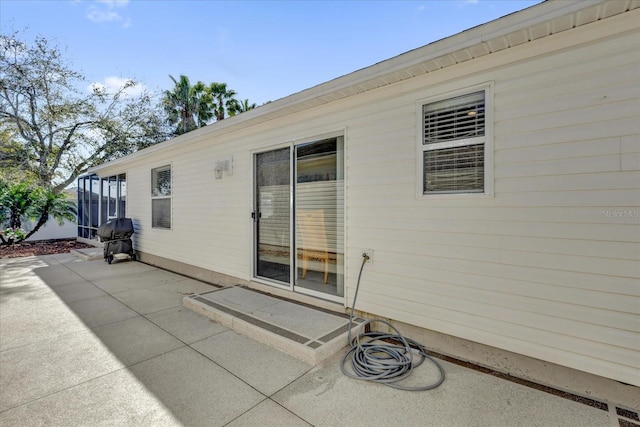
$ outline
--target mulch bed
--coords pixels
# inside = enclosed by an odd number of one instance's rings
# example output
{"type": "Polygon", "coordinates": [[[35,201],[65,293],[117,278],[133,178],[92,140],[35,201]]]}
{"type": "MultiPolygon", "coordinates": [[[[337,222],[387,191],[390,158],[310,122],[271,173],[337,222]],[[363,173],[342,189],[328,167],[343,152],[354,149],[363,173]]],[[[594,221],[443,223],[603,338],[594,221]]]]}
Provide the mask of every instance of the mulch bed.
{"type": "Polygon", "coordinates": [[[75,239],[58,239],[54,240],[47,240],[23,242],[21,243],[7,246],[3,245],[0,246],[0,259],[5,258],[15,258],[33,256],[55,254],[67,253],[74,249],[91,248],[95,246],[77,242],[75,239]]]}

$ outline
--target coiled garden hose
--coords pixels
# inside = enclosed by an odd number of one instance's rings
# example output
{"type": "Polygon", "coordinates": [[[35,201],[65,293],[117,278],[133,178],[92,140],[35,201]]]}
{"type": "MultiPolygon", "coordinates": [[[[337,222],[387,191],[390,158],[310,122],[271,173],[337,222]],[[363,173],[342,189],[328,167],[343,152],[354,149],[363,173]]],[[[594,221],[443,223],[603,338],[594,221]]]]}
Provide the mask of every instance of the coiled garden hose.
{"type": "Polygon", "coordinates": [[[364,266],[369,258],[367,254],[363,254],[363,261],[359,273],[349,323],[349,332],[348,337],[350,348],[341,360],[341,370],[345,375],[355,379],[367,381],[378,382],[393,388],[410,391],[421,391],[434,389],[442,384],[445,378],[445,373],[442,367],[435,359],[428,355],[426,349],[420,344],[401,335],[393,325],[386,321],[378,319],[371,319],[361,324],[354,339],[351,334],[356,303],[361,278],[364,266]],[[439,370],[439,377],[434,383],[420,386],[405,386],[398,383],[411,375],[414,369],[421,365],[427,359],[432,362],[439,370]],[[386,325],[393,330],[395,334],[379,332],[365,332],[367,325],[378,322],[386,325]],[[349,361],[352,372],[348,371],[346,366],[349,361]],[[414,361],[414,355],[419,358],[414,361]]]}

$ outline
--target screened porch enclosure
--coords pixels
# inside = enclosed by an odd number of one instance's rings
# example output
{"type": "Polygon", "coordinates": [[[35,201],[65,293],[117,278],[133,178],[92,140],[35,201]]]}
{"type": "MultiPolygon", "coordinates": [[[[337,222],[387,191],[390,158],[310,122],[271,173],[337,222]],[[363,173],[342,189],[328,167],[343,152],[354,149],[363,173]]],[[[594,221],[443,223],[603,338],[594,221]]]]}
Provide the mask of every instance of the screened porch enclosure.
{"type": "Polygon", "coordinates": [[[90,240],[97,240],[97,230],[100,225],[112,219],[126,217],[126,174],[122,174],[101,178],[94,174],[80,177],[77,182],[77,187],[78,213],[77,217],[78,225],[78,238],[90,240]]]}

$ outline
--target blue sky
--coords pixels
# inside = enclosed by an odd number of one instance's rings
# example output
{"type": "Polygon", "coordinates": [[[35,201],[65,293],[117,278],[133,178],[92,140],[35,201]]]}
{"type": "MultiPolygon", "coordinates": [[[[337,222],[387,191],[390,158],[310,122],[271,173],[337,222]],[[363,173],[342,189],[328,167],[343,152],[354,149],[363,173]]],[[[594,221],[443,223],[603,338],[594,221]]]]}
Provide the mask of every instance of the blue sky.
{"type": "Polygon", "coordinates": [[[541,1],[508,0],[316,1],[100,0],[0,0],[0,30],[5,35],[17,29],[27,41],[37,34],[55,41],[76,70],[81,71],[89,80],[106,86],[117,85],[124,79],[134,79],[153,91],[172,89],[170,76],[187,75],[192,82],[224,82],[243,99],[247,98],[259,105],[319,84],[535,4],[541,1]]]}

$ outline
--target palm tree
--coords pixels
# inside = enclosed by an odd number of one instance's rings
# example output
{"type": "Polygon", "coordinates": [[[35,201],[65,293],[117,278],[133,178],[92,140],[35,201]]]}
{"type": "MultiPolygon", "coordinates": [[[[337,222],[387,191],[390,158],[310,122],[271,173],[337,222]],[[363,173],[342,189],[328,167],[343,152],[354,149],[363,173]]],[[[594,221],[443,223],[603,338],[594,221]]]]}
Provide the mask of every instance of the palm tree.
{"type": "Polygon", "coordinates": [[[226,83],[221,83],[213,82],[208,88],[208,92],[211,96],[213,101],[212,108],[217,121],[223,120],[225,118],[226,112],[233,110],[234,106],[238,101],[234,97],[237,93],[229,88],[228,90],[226,83]]]}
{"type": "Polygon", "coordinates": [[[175,132],[176,136],[206,125],[213,118],[213,113],[210,106],[212,102],[211,96],[204,83],[200,81],[192,86],[187,76],[181,75],[178,81],[171,74],[170,77],[174,84],[173,90],[164,92],[163,104],[164,108],[168,115],[169,122],[173,125],[177,125],[175,132]]]}
{"type": "Polygon", "coordinates": [[[73,201],[64,193],[55,193],[52,189],[41,187],[27,181],[12,183],[0,181],[0,226],[8,225],[11,235],[5,238],[4,234],[5,230],[0,230],[0,244],[4,245],[17,243],[28,238],[37,232],[47,221],[51,217],[55,218],[61,225],[64,220],[75,221],[77,212],[73,201]],[[32,230],[28,234],[22,231],[22,221],[28,219],[35,220],[37,217],[38,221],[32,230]],[[15,234],[17,230],[21,231],[20,235],[15,234]]]}
{"type": "Polygon", "coordinates": [[[37,195],[38,199],[36,205],[37,215],[32,215],[30,219],[34,220],[38,217],[38,221],[34,227],[23,239],[27,239],[39,230],[48,220],[51,217],[57,220],[60,225],[64,224],[64,220],[75,222],[77,217],[77,211],[74,201],[64,192],[57,193],[50,189],[40,188],[37,195]]]}
{"type": "Polygon", "coordinates": [[[249,103],[249,99],[246,99],[241,101],[237,100],[233,100],[232,104],[227,107],[227,111],[230,116],[234,116],[237,114],[256,108],[258,106],[254,103],[249,103]]]}

